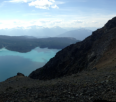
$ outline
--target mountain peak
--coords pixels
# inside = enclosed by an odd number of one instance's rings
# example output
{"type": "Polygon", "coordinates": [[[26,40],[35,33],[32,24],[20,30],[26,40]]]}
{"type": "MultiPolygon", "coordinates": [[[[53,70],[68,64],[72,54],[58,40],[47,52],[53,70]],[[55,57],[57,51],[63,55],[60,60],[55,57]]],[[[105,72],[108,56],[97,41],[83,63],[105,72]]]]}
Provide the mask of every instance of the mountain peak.
{"type": "Polygon", "coordinates": [[[113,28],[116,27],[116,17],[113,18],[106,23],[105,26],[108,30],[113,28]]]}

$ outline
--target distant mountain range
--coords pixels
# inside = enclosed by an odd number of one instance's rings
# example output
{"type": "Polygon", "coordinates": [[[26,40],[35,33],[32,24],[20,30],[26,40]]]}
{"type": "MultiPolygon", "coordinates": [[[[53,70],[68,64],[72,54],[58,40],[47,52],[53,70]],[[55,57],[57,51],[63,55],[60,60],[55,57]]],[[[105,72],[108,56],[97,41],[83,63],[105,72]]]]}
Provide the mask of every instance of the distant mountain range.
{"type": "Polygon", "coordinates": [[[71,37],[75,38],[79,40],[83,40],[84,39],[88,36],[92,34],[92,31],[87,29],[81,28],[79,29],[68,31],[62,34],[58,35],[58,37],[71,37]]]}
{"type": "Polygon", "coordinates": [[[9,50],[21,52],[27,52],[35,48],[36,47],[38,47],[45,48],[45,47],[53,49],[61,49],[71,44],[78,42],[79,41],[74,38],[68,37],[56,37],[42,38],[38,38],[30,36],[12,36],[0,35],[0,48],[3,48],[4,47],[9,50]]]}
{"type": "Polygon", "coordinates": [[[82,40],[88,36],[92,34],[92,31],[88,29],[80,28],[79,29],[75,28],[63,28],[59,27],[47,28],[38,28],[35,26],[30,27],[29,29],[25,29],[18,27],[20,28],[6,29],[0,29],[0,35],[4,35],[15,36],[25,36],[23,35],[28,36],[33,36],[39,38],[54,37],[72,37],[77,39],[78,40],[82,40]]]}
{"type": "Polygon", "coordinates": [[[49,62],[41,68],[39,68],[31,73],[29,76],[30,78],[37,79],[45,80],[52,79],[74,74],[80,72],[84,70],[93,70],[93,69],[97,70],[109,68],[114,68],[115,71],[116,65],[116,17],[114,17],[114,18],[108,21],[105,25],[105,26],[93,32],[91,36],[88,37],[82,41],[75,44],[70,45],[67,47],[58,52],[54,58],[51,58],[49,62]]]}
{"type": "Polygon", "coordinates": [[[45,37],[43,38],[49,37],[55,37],[55,36],[66,32],[69,31],[60,27],[46,28],[38,28],[35,26],[33,26],[28,29],[21,28],[19,27],[20,28],[6,29],[0,29],[0,35],[4,35],[17,36],[25,36],[23,35],[28,36],[32,36],[40,38],[41,38],[45,37]]]}

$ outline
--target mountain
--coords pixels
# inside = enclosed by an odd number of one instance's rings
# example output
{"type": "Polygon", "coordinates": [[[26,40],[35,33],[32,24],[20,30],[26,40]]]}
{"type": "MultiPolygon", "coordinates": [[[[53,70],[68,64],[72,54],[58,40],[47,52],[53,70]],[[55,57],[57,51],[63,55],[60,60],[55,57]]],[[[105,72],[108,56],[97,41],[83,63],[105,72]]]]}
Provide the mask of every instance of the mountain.
{"type": "Polygon", "coordinates": [[[24,36],[22,35],[28,36],[32,36],[40,38],[42,38],[45,37],[43,38],[50,37],[55,37],[55,36],[65,32],[67,32],[67,30],[60,27],[56,27],[50,28],[41,27],[37,28],[37,26],[31,26],[30,28],[26,29],[25,29],[21,27],[9,29],[0,29],[0,35],[4,35],[17,36],[24,36]]]}
{"type": "Polygon", "coordinates": [[[92,35],[88,36],[87,38],[80,42],[78,42],[75,44],[70,45],[67,47],[58,52],[55,57],[54,57],[45,65],[41,68],[39,68],[31,73],[29,76],[30,78],[37,79],[45,80],[49,79],[58,78],[64,76],[69,75],[80,72],[83,70],[88,70],[97,69],[99,70],[107,67],[108,68],[115,67],[116,65],[116,44],[116,17],[114,17],[105,24],[104,27],[101,28],[93,32],[92,35]]]}
{"type": "Polygon", "coordinates": [[[57,36],[60,37],[71,37],[75,38],[79,40],[83,40],[84,39],[88,36],[92,34],[92,31],[87,29],[81,28],[80,29],[72,30],[59,35],[57,36]]]}
{"type": "Polygon", "coordinates": [[[60,27],[56,26],[57,27],[49,28],[38,29],[38,34],[41,35],[43,36],[41,37],[47,37],[45,36],[50,37],[55,37],[55,36],[60,34],[63,33],[67,32],[67,30],[60,27]]]}
{"type": "Polygon", "coordinates": [[[53,49],[61,49],[73,43],[75,43],[79,41],[75,39],[70,37],[56,37],[42,38],[38,38],[30,36],[12,36],[0,35],[0,48],[3,48],[4,47],[9,50],[21,52],[26,52],[30,51],[36,47],[38,47],[45,48],[45,47],[53,49]]]}

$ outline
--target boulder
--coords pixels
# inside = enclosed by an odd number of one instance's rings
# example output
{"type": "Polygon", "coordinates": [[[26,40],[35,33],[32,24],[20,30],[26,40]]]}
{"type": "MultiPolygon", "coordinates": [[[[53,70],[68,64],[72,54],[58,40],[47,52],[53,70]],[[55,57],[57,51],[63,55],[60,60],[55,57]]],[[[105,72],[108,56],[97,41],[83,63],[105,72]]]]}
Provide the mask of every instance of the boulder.
{"type": "Polygon", "coordinates": [[[18,72],[17,75],[18,76],[26,76],[23,74],[18,72]]]}

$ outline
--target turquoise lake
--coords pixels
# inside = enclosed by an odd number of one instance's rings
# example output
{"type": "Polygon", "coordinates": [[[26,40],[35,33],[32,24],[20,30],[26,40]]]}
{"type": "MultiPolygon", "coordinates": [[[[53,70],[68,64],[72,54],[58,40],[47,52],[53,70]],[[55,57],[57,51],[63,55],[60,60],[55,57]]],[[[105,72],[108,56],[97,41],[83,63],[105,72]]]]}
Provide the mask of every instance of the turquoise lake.
{"type": "Polygon", "coordinates": [[[41,48],[38,47],[34,49],[29,52],[25,53],[15,52],[17,51],[11,51],[4,48],[0,49],[0,82],[5,80],[10,77],[15,76],[18,72],[22,73],[26,76],[27,76],[33,71],[38,68],[42,67],[44,65],[53,57],[54,57],[59,50],[57,49],[55,49],[41,48]]]}

